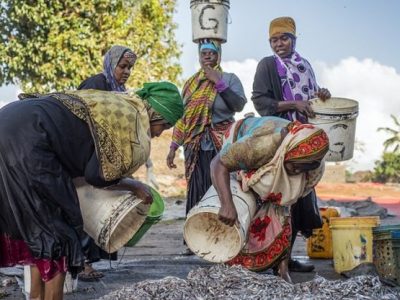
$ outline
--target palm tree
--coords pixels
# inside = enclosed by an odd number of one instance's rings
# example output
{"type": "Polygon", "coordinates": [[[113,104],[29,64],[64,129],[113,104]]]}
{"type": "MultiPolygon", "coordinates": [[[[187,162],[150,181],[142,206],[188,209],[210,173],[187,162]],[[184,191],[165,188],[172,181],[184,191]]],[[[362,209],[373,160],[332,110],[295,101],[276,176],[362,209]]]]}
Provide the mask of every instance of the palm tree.
{"type": "Polygon", "coordinates": [[[385,153],[389,147],[394,147],[394,151],[392,152],[397,152],[400,148],[400,121],[393,115],[391,115],[391,117],[397,127],[397,129],[395,129],[387,127],[382,127],[378,128],[378,131],[383,131],[390,134],[392,136],[383,142],[384,148],[385,153]]]}

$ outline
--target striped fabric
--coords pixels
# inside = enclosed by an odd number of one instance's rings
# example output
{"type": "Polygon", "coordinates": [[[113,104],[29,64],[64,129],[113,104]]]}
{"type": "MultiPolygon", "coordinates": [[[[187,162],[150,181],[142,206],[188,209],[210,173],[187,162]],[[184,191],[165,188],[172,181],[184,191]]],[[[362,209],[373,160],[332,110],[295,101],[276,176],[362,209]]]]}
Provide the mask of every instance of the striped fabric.
{"type": "MultiPolygon", "coordinates": [[[[188,79],[184,86],[182,94],[185,107],[183,117],[175,124],[172,141],[178,145],[183,145],[191,142],[194,138],[205,130],[205,127],[211,124],[212,116],[211,111],[214,100],[217,94],[214,83],[206,78],[203,70],[201,70],[188,79]]],[[[221,68],[218,65],[216,69],[222,72],[221,68]]]]}

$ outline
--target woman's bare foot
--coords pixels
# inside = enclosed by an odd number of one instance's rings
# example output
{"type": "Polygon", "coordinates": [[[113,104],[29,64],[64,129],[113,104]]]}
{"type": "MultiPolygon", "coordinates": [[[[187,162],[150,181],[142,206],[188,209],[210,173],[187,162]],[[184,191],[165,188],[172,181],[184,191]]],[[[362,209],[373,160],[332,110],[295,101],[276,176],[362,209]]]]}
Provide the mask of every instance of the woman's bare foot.
{"type": "Polygon", "coordinates": [[[289,274],[288,266],[289,260],[287,257],[286,259],[282,260],[279,265],[279,276],[287,282],[289,283],[293,283],[289,274]]]}

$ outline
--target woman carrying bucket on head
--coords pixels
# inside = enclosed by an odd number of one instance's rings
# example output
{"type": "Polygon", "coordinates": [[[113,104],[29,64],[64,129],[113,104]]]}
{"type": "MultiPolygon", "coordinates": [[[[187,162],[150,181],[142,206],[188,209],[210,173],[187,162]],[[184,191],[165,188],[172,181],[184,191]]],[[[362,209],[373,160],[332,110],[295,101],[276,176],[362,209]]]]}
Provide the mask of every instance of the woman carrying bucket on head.
{"type": "Polygon", "coordinates": [[[183,103],[176,86],[168,82],[148,83],[133,95],[93,90],[87,90],[41,95],[24,95],[24,100],[11,103],[0,109],[0,212],[0,267],[8,267],[17,264],[31,265],[31,299],[62,299],[65,276],[68,270],[74,276],[83,268],[85,258],[80,239],[84,236],[82,216],[76,191],[72,178],[83,177],[90,185],[131,192],[146,203],[152,203],[152,196],[147,186],[128,177],[147,161],[150,151],[150,139],[161,135],[164,130],[173,126],[183,113],[183,103]]]}
{"type": "MultiPolygon", "coordinates": [[[[253,84],[252,100],[255,108],[261,116],[277,116],[292,121],[296,120],[302,123],[308,123],[308,118],[315,116],[309,100],[316,97],[325,100],[331,97],[330,93],[327,89],[319,87],[316,81],[315,75],[310,63],[295,50],[296,42],[296,25],[294,20],[289,17],[280,17],[271,21],[269,31],[269,42],[274,55],[263,58],[258,64],[253,84]]],[[[313,189],[309,195],[299,200],[297,205],[293,206],[293,228],[292,247],[298,232],[300,232],[307,237],[312,234],[312,229],[321,227],[322,223],[316,203],[316,197],[315,192],[313,189]],[[314,215],[303,219],[305,208],[309,211],[316,211],[314,215]]],[[[310,264],[304,264],[291,259],[289,263],[289,271],[308,272],[313,270],[314,266],[310,264]]]]}
{"type": "MultiPolygon", "coordinates": [[[[224,132],[234,122],[234,114],[242,110],[246,102],[243,88],[239,79],[235,74],[223,72],[220,66],[221,54],[221,44],[214,40],[202,40],[199,45],[199,53],[201,69],[185,82],[182,93],[185,105],[184,115],[175,125],[169,153],[167,157],[167,164],[169,168],[175,168],[174,160],[176,151],[179,146],[184,146],[185,164],[185,175],[187,182],[187,195],[186,214],[200,201],[211,185],[209,165],[212,159],[220,149],[224,132]]],[[[192,254],[188,248],[186,254],[192,254]]]]}
{"type": "Polygon", "coordinates": [[[225,140],[221,151],[213,160],[211,166],[211,175],[213,184],[218,194],[221,204],[219,219],[227,225],[234,225],[238,218],[236,209],[233,203],[230,185],[230,173],[235,172],[244,192],[251,190],[258,195],[258,209],[250,224],[248,240],[241,253],[227,263],[232,264],[239,264],[251,270],[259,271],[279,265],[279,273],[281,277],[290,282],[291,281],[287,268],[291,237],[290,206],[297,202],[298,198],[309,193],[322,177],[324,166],[323,158],[329,149],[329,139],[324,131],[310,124],[302,124],[297,121],[293,122],[275,117],[250,117],[245,119],[235,122],[225,136],[225,140]]]}

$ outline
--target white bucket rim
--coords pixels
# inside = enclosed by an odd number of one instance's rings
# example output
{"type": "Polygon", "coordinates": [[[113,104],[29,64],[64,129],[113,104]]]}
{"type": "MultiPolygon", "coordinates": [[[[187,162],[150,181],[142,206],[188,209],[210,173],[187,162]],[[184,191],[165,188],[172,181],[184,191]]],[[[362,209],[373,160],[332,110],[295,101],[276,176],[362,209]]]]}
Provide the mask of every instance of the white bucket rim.
{"type": "Polygon", "coordinates": [[[187,216],[184,226],[183,232],[184,238],[189,249],[198,256],[210,262],[219,263],[225,262],[230,260],[234,258],[241,250],[245,242],[245,237],[242,233],[237,224],[233,225],[234,226],[229,226],[221,222],[218,218],[219,207],[202,207],[190,212],[187,216]],[[185,228],[189,225],[191,220],[200,215],[202,213],[207,213],[211,215],[223,225],[229,227],[232,233],[239,237],[240,243],[236,244],[233,253],[237,253],[231,257],[229,257],[225,260],[212,259],[214,257],[209,257],[208,254],[199,253],[199,250],[195,248],[193,244],[191,239],[187,236],[189,231],[185,228]]]}
{"type": "Polygon", "coordinates": [[[339,97],[333,97],[329,99],[328,98],[325,102],[318,98],[314,98],[308,101],[311,101],[313,111],[317,114],[326,115],[341,115],[358,113],[359,107],[359,103],[355,100],[347,98],[339,97]],[[340,101],[340,105],[333,107],[327,106],[334,101],[340,101]]]}
{"type": "Polygon", "coordinates": [[[230,0],[191,0],[190,3],[190,8],[191,8],[196,5],[202,4],[219,5],[223,5],[229,9],[230,9],[230,0]]]}
{"type": "Polygon", "coordinates": [[[110,253],[117,251],[125,245],[132,237],[138,230],[144,222],[147,216],[147,212],[150,206],[150,205],[143,204],[143,200],[138,198],[134,199],[132,204],[132,198],[131,200],[128,194],[125,200],[127,206],[120,205],[117,210],[108,218],[112,220],[112,225],[104,224],[98,235],[97,240],[98,244],[105,252],[110,253]],[[116,231],[116,228],[120,226],[124,219],[126,219],[130,214],[134,214],[138,216],[135,218],[135,222],[131,222],[131,226],[130,227],[132,230],[122,235],[121,236],[120,231],[116,231]],[[118,240],[114,240],[118,233],[118,240]],[[131,207],[126,210],[126,206],[131,207]],[[111,243],[112,247],[109,247],[111,243]],[[113,216],[118,215],[115,217],[113,216]]]}

